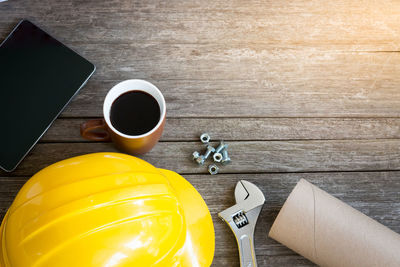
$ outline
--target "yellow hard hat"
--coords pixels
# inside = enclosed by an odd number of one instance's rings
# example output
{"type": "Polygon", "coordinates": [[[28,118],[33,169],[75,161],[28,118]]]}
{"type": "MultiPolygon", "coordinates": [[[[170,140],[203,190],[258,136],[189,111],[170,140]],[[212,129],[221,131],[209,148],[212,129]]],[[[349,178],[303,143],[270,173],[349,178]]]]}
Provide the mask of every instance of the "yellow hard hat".
{"type": "Polygon", "coordinates": [[[42,170],[35,175],[22,187],[3,220],[0,230],[0,266],[5,267],[54,266],[83,267],[158,266],[211,266],[215,245],[214,230],[211,217],[207,207],[200,195],[184,178],[174,172],[156,168],[144,161],[134,157],[118,153],[94,153],[65,160],[52,165],[42,170]]]}

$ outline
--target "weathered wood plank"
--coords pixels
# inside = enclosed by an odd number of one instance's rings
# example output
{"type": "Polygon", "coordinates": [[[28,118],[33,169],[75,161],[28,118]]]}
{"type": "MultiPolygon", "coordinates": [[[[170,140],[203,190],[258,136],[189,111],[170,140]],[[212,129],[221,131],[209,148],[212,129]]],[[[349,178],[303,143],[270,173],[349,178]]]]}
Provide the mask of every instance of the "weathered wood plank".
{"type": "MultiPolygon", "coordinates": [[[[213,140],[239,141],[288,140],[319,140],[334,139],[338,140],[345,139],[400,139],[400,118],[286,118],[167,118],[165,129],[161,141],[198,141],[201,130],[210,132],[213,140]]],[[[40,142],[87,142],[80,135],[79,130],[80,124],[91,118],[59,118],[43,137],[40,142]]]]}
{"type": "MultiPolygon", "coordinates": [[[[310,263],[293,252],[267,237],[268,230],[288,195],[299,179],[304,178],[357,209],[394,230],[400,233],[400,206],[398,202],[400,185],[400,171],[393,172],[374,172],[334,173],[302,173],[280,174],[249,174],[243,175],[235,174],[211,176],[207,175],[184,175],[197,189],[202,195],[209,207],[213,217],[216,235],[216,250],[214,266],[238,266],[236,244],[230,229],[217,217],[217,213],[234,204],[233,194],[234,186],[239,179],[245,179],[255,183],[261,188],[267,198],[256,229],[256,252],[260,266],[265,266],[269,263],[277,266],[295,264],[301,266],[309,266],[310,263]]],[[[2,217],[19,189],[27,179],[23,177],[0,177],[0,217],[2,217]]]]}
{"type": "Polygon", "coordinates": [[[78,116],[82,114],[89,116],[101,116],[103,100],[109,89],[122,80],[133,78],[144,78],[156,84],[163,92],[167,101],[168,114],[173,117],[192,116],[222,117],[226,116],[299,117],[400,117],[400,97],[397,86],[400,82],[400,68],[397,63],[400,59],[400,53],[356,53],[294,50],[266,50],[262,47],[245,47],[229,48],[214,46],[204,48],[200,45],[167,47],[150,46],[142,49],[132,46],[122,46],[114,50],[107,46],[102,49],[98,46],[92,47],[94,54],[90,51],[85,53],[95,60],[99,68],[94,77],[64,112],[62,116],[78,116]]]}
{"type": "MultiPolygon", "coordinates": [[[[326,83],[330,84],[334,82],[324,82],[324,84],[314,84],[312,88],[302,90],[284,90],[279,88],[279,84],[264,85],[260,83],[268,83],[267,79],[263,81],[191,81],[175,80],[156,81],[149,79],[163,91],[167,102],[167,115],[173,117],[400,117],[400,98],[397,89],[398,82],[394,80],[380,81],[370,81],[361,86],[347,87],[348,91],[342,91],[335,87],[324,86],[326,83]],[[373,83],[378,84],[387,83],[374,89],[368,89],[373,83]],[[272,90],[269,86],[275,86],[272,90]]],[[[96,117],[102,115],[102,106],[105,95],[112,86],[118,83],[118,81],[89,81],[87,87],[83,89],[61,115],[67,117],[79,117],[85,114],[85,116],[96,117]]],[[[307,80],[302,81],[293,81],[292,88],[297,83],[306,84],[307,80]]]]}
{"type": "MultiPolygon", "coordinates": [[[[400,95],[396,86],[400,83],[400,53],[357,52],[355,47],[338,46],[324,33],[316,39],[325,37],[333,46],[303,43],[299,40],[292,41],[289,45],[273,43],[259,43],[250,41],[221,43],[216,42],[162,43],[138,37],[123,43],[118,37],[127,35],[119,29],[128,29],[136,36],[136,31],[143,30],[146,34],[155,35],[148,27],[167,27],[168,36],[194,34],[200,38],[203,33],[192,29],[184,29],[185,34],[179,32],[168,23],[164,23],[160,18],[168,20],[170,16],[178,16],[192,12],[180,8],[178,2],[172,3],[172,9],[160,7],[162,11],[157,11],[154,2],[143,8],[137,16],[128,12],[112,13],[113,19],[107,19],[108,11],[112,12],[112,8],[102,12],[97,9],[92,13],[99,18],[91,18],[85,13],[93,11],[78,8],[83,2],[60,2],[56,5],[44,2],[20,6],[14,1],[0,5],[0,27],[6,28],[4,35],[11,29],[10,22],[26,12],[35,15],[57,35],[63,40],[96,64],[98,68],[93,78],[66,110],[63,116],[100,116],[102,102],[107,91],[119,81],[132,78],[143,78],[154,82],[165,94],[168,105],[168,114],[172,116],[217,116],[312,117],[400,117],[400,95]],[[91,42],[77,33],[88,35],[77,23],[95,33],[91,42]],[[113,44],[99,42],[108,38],[113,38],[113,44]],[[112,23],[104,26],[107,30],[102,32],[99,28],[103,23],[112,23]],[[143,18],[147,26],[139,25],[143,18]],[[67,34],[78,34],[75,39],[67,34]],[[175,8],[180,9],[178,13],[171,12],[175,8]],[[77,10],[77,14],[70,15],[72,10],[77,10]],[[138,27],[131,29],[129,22],[138,27]],[[145,21],[148,16],[156,20],[145,21]],[[56,24],[63,28],[59,33],[56,24]],[[53,12],[59,8],[61,13],[53,12]],[[82,22],[80,18],[91,21],[82,22]]],[[[347,33],[347,42],[354,44],[356,40],[365,40],[359,34],[375,38],[385,36],[380,32],[365,30],[347,33]]],[[[397,42],[397,23],[387,22],[384,27],[390,35],[380,42],[384,45],[397,42]]],[[[370,15],[362,8],[354,13],[369,18],[361,20],[354,19],[354,23],[363,23],[367,28],[370,15]]],[[[286,36],[295,36],[289,30],[270,22],[273,29],[278,29],[286,36]]],[[[264,9],[270,12],[282,12],[282,8],[271,3],[271,11],[266,3],[264,9]]],[[[223,16],[228,15],[231,21],[237,19],[239,14],[218,11],[223,16]]],[[[219,27],[211,33],[219,39],[230,40],[221,37],[221,32],[224,28],[219,27]]],[[[339,7],[357,8],[350,1],[339,2],[339,7]]],[[[320,15],[324,8],[331,6],[325,3],[316,7],[316,14],[320,15]]],[[[287,17],[264,14],[264,18],[272,18],[287,21],[287,17]]],[[[301,36],[305,36],[299,28],[290,22],[290,28],[301,36]]],[[[193,20],[208,23],[201,12],[193,20]]],[[[311,6],[317,2],[311,4],[299,1],[295,8],[311,6]]],[[[378,12],[383,19],[391,17],[385,8],[380,10],[385,16],[378,12]]],[[[299,16],[298,12],[289,9],[283,1],[284,9],[299,16]]],[[[366,1],[367,9],[375,6],[374,2],[366,1]]],[[[232,9],[238,8],[248,3],[238,2],[232,9]]],[[[400,4],[393,2],[391,12],[400,4]]],[[[195,6],[204,7],[201,3],[191,3],[195,6]]],[[[252,25],[258,21],[249,21],[245,24],[252,25]]],[[[247,34],[237,34],[241,39],[247,34]]],[[[378,22],[374,27],[383,27],[378,22]]],[[[248,20],[253,13],[249,11],[248,20]]],[[[243,24],[244,30],[249,31],[243,24]]]]}
{"type": "MultiPolygon", "coordinates": [[[[241,142],[233,141],[229,142],[229,154],[232,160],[230,165],[221,167],[220,173],[294,172],[333,171],[364,171],[387,170],[400,170],[400,139],[382,139],[380,140],[333,140],[311,141],[245,141],[241,142]]],[[[111,143],[46,143],[37,145],[30,154],[12,174],[29,176],[50,164],[69,157],[95,152],[116,151],[111,143]]],[[[190,159],[193,151],[198,150],[202,153],[204,148],[200,142],[160,142],[152,151],[141,157],[158,167],[172,169],[180,173],[207,173],[206,165],[211,163],[211,158],[205,165],[200,167],[190,159]]],[[[0,176],[5,174],[1,171],[0,176]]]]}
{"type": "Polygon", "coordinates": [[[399,35],[399,28],[397,15],[400,11],[400,4],[396,1],[386,1],[382,4],[373,0],[367,0],[355,2],[350,0],[324,1],[242,1],[188,1],[116,1],[59,1],[55,3],[49,0],[34,0],[28,4],[18,1],[9,1],[0,5],[0,25],[3,25],[0,33],[5,33],[4,24],[25,17],[37,20],[57,35],[67,40],[89,43],[107,42],[112,43],[135,42],[216,43],[265,43],[295,45],[303,44],[313,46],[321,44],[330,46],[345,45],[353,49],[377,49],[390,50],[398,47],[399,35]]]}
{"type": "Polygon", "coordinates": [[[270,80],[276,84],[276,77],[282,83],[282,87],[286,88],[290,82],[296,79],[302,81],[307,78],[311,83],[322,78],[322,83],[325,79],[325,86],[329,85],[328,81],[338,78],[345,79],[337,81],[338,85],[343,83],[344,88],[337,87],[341,90],[364,80],[379,78],[383,69],[397,74],[400,70],[396,68],[399,57],[398,53],[372,52],[363,52],[343,50],[331,50],[323,48],[298,46],[289,48],[255,44],[226,45],[218,44],[145,44],[138,43],[124,44],[78,44],[70,43],[71,47],[79,51],[94,62],[98,67],[95,78],[103,80],[121,80],[136,77],[146,77],[157,80],[171,79],[190,80],[206,80],[210,81],[219,80],[270,80]]]}

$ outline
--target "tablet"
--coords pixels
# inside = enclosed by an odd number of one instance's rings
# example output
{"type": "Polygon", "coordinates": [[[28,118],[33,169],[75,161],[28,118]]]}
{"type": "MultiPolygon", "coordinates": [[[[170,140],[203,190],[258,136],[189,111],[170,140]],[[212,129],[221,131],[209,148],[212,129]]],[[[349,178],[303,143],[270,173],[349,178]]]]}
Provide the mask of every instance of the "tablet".
{"type": "Polygon", "coordinates": [[[0,135],[0,168],[6,171],[12,171],[33,147],[69,102],[95,71],[95,66],[87,60],[55,39],[28,20],[24,20],[19,23],[5,40],[0,44],[0,116],[1,120],[0,135]]]}

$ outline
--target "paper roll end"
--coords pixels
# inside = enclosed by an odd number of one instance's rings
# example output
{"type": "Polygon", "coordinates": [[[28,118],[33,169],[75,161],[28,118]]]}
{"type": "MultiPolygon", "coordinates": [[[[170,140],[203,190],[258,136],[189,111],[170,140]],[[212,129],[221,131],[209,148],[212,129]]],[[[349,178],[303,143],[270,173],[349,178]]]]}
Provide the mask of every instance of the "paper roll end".
{"type": "Polygon", "coordinates": [[[387,266],[394,267],[400,266],[400,235],[329,194],[315,186],[305,180],[301,179],[290,194],[283,206],[271,228],[269,236],[289,248],[319,265],[324,266],[387,266]]]}
{"type": "Polygon", "coordinates": [[[292,191],[282,207],[269,232],[268,236],[277,241],[283,244],[298,253],[310,259],[314,259],[315,255],[314,230],[314,210],[315,206],[314,199],[313,185],[304,179],[301,179],[292,191]]]}

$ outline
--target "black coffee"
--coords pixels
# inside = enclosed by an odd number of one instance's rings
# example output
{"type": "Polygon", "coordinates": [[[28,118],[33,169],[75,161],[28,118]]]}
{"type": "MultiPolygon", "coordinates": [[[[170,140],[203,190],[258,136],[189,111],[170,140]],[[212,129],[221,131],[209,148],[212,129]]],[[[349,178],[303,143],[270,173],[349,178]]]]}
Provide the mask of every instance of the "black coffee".
{"type": "Polygon", "coordinates": [[[155,98],[149,94],[141,91],[130,91],[119,96],[113,103],[111,107],[110,116],[111,122],[114,128],[115,128],[122,133],[129,135],[141,135],[146,133],[153,129],[156,126],[160,119],[160,108],[155,98]]]}

